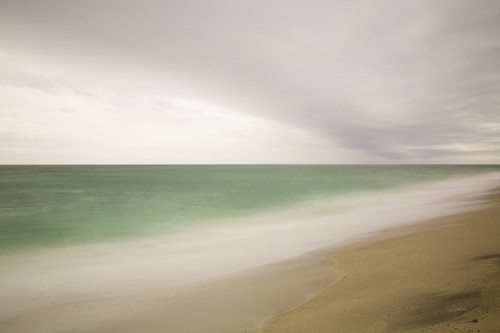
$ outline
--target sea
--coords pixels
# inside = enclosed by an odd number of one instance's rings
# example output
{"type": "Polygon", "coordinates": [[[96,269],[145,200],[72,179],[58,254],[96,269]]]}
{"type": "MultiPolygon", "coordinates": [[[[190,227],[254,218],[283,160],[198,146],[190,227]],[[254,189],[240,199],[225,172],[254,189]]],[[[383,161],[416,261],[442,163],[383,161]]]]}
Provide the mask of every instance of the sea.
{"type": "Polygon", "coordinates": [[[126,297],[140,293],[154,293],[167,288],[179,288],[302,256],[324,249],[333,248],[371,236],[382,230],[475,209],[488,204],[484,197],[500,186],[500,166],[496,165],[76,165],[24,166],[0,165],[0,321],[11,320],[52,307],[99,299],[126,297]]]}

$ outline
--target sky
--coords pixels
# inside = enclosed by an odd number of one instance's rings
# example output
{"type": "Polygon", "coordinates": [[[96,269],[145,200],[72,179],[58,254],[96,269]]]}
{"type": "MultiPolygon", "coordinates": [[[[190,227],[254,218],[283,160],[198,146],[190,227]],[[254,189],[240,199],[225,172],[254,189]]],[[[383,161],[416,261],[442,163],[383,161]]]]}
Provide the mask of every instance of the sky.
{"type": "Polygon", "coordinates": [[[268,0],[264,1],[216,0],[0,0],[0,164],[167,164],[284,163],[500,163],[500,2],[496,0],[268,0]]]}

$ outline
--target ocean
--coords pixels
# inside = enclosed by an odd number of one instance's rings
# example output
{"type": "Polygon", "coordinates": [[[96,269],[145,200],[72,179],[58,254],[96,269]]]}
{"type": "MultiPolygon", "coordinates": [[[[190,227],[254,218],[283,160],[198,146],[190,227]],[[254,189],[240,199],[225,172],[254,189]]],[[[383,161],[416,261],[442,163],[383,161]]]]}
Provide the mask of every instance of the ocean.
{"type": "Polygon", "coordinates": [[[302,207],[322,201],[336,202],[347,198],[376,195],[382,193],[454,178],[463,178],[500,171],[497,166],[275,166],[227,166],[0,166],[0,249],[26,247],[46,247],[115,241],[159,234],[172,234],[199,227],[215,227],[229,219],[234,223],[241,223],[235,218],[251,216],[302,207]]]}
{"type": "Polygon", "coordinates": [[[0,321],[30,314],[50,307],[157,292],[189,285],[302,256],[321,249],[330,248],[370,236],[381,230],[469,210],[484,204],[484,195],[500,185],[500,166],[466,165],[375,165],[371,166],[351,165],[161,165],[143,166],[0,166],[0,306],[0,321]]]}

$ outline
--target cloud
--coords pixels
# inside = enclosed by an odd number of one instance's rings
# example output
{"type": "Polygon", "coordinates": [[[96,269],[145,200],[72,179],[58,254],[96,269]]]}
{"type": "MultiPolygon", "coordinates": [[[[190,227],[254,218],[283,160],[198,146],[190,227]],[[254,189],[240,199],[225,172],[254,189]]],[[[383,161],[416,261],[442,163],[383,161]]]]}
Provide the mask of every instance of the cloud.
{"type": "MultiPolygon", "coordinates": [[[[16,79],[0,83],[0,137],[1,163],[243,163],[265,163],[300,162],[301,154],[299,147],[320,141],[302,131],[247,114],[187,98],[154,80],[144,82],[142,77],[119,82],[103,79],[98,76],[66,76],[44,75],[32,64],[23,68],[18,64],[8,69],[16,79]]],[[[324,162],[317,153],[312,153],[315,162],[324,162]]]]}
{"type": "Polygon", "coordinates": [[[168,137],[188,146],[187,142],[203,141],[232,149],[211,150],[213,155],[235,154],[243,158],[236,147],[253,147],[252,157],[261,161],[269,157],[265,146],[272,146],[271,150],[284,152],[285,160],[308,162],[316,159],[322,153],[311,153],[311,148],[322,150],[324,155],[340,158],[321,161],[402,162],[431,162],[448,161],[452,157],[461,162],[487,161],[499,163],[500,114],[498,107],[500,100],[500,4],[493,0],[468,1],[456,0],[405,2],[389,0],[325,1],[167,1],[88,1],[84,2],[4,0],[1,7],[5,23],[0,36],[12,50],[33,50],[35,59],[49,76],[36,77],[21,71],[5,72],[3,85],[32,88],[55,94],[64,86],[82,99],[77,109],[93,108],[88,117],[103,119],[103,131],[120,117],[118,123],[129,122],[140,141],[155,132],[158,142],[168,137]],[[193,129],[191,140],[183,141],[189,128],[193,129]]]}

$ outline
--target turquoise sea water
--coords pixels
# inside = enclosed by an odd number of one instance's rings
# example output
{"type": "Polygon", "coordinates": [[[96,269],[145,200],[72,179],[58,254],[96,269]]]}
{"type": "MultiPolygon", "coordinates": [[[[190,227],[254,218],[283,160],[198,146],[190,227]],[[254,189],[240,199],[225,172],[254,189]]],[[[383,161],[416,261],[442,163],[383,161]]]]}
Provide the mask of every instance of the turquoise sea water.
{"type": "Polygon", "coordinates": [[[226,218],[252,215],[293,207],[317,200],[341,198],[358,193],[373,192],[438,181],[449,178],[466,177],[500,170],[500,166],[333,166],[329,165],[305,166],[257,166],[4,166],[0,167],[0,249],[35,246],[53,246],[101,242],[145,236],[152,234],[173,233],[188,227],[215,224],[226,218]]]}

